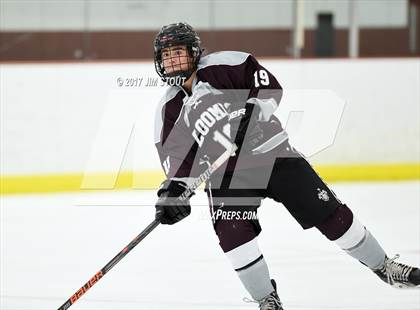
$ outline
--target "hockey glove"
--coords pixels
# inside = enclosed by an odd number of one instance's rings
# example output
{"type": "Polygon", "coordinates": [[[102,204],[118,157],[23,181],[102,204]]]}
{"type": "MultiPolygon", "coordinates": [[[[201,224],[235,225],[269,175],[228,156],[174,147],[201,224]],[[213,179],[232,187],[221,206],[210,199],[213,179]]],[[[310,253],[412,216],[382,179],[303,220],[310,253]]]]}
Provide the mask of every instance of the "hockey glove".
{"type": "Polygon", "coordinates": [[[258,107],[250,103],[246,103],[245,107],[231,113],[229,122],[231,126],[231,137],[235,139],[235,144],[241,146],[241,151],[250,152],[256,147],[263,138],[263,131],[261,128],[257,119],[259,113],[253,109],[259,109],[258,107]]]}
{"type": "Polygon", "coordinates": [[[186,217],[191,213],[191,207],[189,202],[189,198],[183,201],[178,198],[185,190],[187,188],[187,184],[181,181],[169,180],[165,180],[161,185],[157,193],[159,198],[155,206],[156,210],[155,217],[158,220],[163,224],[167,224],[171,225],[176,223],[180,221],[186,217]]]}

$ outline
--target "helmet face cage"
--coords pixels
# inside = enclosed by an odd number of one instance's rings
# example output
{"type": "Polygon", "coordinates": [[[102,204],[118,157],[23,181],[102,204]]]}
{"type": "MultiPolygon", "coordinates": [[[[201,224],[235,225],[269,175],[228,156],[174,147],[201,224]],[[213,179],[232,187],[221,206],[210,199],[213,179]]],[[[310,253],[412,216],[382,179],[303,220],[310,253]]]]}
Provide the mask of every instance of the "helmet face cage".
{"type": "MultiPolygon", "coordinates": [[[[156,37],[154,43],[154,59],[156,71],[165,83],[169,78],[178,77],[182,79],[188,79],[197,67],[202,51],[200,46],[201,42],[198,35],[191,26],[186,23],[178,23],[172,24],[163,27],[156,37]],[[170,72],[166,72],[164,65],[163,66],[162,49],[173,47],[175,46],[185,46],[191,61],[189,61],[187,70],[179,70],[170,72]]],[[[179,57],[170,55],[170,58],[179,57]]],[[[183,63],[179,63],[181,66],[183,63]]]]}

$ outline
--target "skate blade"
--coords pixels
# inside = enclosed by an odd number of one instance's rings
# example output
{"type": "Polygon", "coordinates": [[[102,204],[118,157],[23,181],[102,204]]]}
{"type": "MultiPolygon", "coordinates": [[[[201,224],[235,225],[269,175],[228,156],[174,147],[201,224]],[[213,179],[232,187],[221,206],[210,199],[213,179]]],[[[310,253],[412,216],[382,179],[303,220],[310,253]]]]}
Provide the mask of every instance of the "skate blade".
{"type": "Polygon", "coordinates": [[[420,285],[414,285],[399,283],[393,283],[395,284],[390,284],[393,288],[400,289],[408,290],[413,289],[419,289],[420,287],[420,285]]]}

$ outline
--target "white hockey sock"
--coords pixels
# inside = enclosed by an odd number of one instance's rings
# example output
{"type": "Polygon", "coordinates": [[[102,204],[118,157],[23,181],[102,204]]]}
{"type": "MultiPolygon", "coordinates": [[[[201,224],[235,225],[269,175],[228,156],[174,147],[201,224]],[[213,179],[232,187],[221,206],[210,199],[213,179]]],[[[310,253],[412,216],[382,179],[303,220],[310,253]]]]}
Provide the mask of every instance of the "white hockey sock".
{"type": "Polygon", "coordinates": [[[386,254],[383,249],[378,242],[370,232],[354,217],[353,222],[351,226],[345,234],[335,241],[337,245],[349,254],[349,255],[358,260],[367,266],[372,269],[376,269],[381,266],[384,261],[386,254]]]}
{"type": "Polygon", "coordinates": [[[262,254],[259,249],[257,242],[257,238],[255,238],[250,241],[226,253],[225,253],[231,262],[233,267],[237,273],[242,283],[254,300],[260,300],[269,294],[274,291],[274,289],[271,283],[268,267],[262,254]]]}
{"type": "Polygon", "coordinates": [[[271,284],[268,267],[264,258],[263,259],[263,255],[257,262],[246,268],[241,270],[237,271],[237,273],[242,283],[254,300],[261,300],[275,290],[271,284]]]}

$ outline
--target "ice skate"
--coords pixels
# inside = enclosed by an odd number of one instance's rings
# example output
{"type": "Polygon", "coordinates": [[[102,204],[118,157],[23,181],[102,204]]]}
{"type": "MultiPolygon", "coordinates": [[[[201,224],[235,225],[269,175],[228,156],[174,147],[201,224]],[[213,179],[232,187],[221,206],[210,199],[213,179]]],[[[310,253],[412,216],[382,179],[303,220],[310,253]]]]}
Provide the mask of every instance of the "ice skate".
{"type": "Polygon", "coordinates": [[[384,262],[379,269],[373,270],[375,274],[379,276],[380,279],[387,283],[396,288],[416,288],[420,287],[420,269],[413,267],[400,263],[394,261],[399,258],[398,254],[390,260],[387,256],[384,262]]]}
{"type": "Polygon", "coordinates": [[[262,299],[257,301],[251,300],[247,298],[243,298],[245,302],[251,302],[258,303],[259,305],[259,309],[262,310],[284,310],[284,309],[278,295],[277,294],[275,281],[272,278],[271,282],[275,290],[271,293],[262,299]]]}

